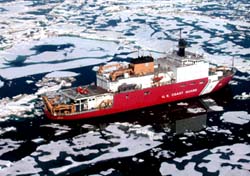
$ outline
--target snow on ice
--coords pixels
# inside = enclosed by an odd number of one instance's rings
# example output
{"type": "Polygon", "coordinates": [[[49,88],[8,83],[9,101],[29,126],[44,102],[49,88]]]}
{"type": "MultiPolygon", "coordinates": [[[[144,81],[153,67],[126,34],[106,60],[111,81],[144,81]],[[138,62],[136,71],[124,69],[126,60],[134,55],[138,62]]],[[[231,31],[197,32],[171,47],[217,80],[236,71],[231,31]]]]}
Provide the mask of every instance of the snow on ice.
{"type": "Polygon", "coordinates": [[[223,111],[225,109],[221,106],[219,106],[213,105],[215,106],[210,106],[209,109],[211,109],[213,111],[223,111]]]}
{"type": "Polygon", "coordinates": [[[1,120],[4,116],[5,117],[12,115],[15,115],[21,117],[25,117],[26,112],[31,112],[35,110],[35,101],[37,101],[40,95],[53,91],[55,91],[61,89],[62,87],[66,87],[71,84],[74,80],[73,76],[77,76],[79,74],[72,72],[53,72],[48,74],[47,74],[43,79],[36,83],[37,87],[39,87],[39,89],[33,94],[28,94],[30,95],[24,94],[20,94],[15,96],[11,98],[8,97],[0,99],[0,106],[2,107],[0,110],[0,114],[1,120]],[[61,73],[63,73],[63,78],[57,75],[61,73]]]}
{"type": "Polygon", "coordinates": [[[202,100],[210,110],[215,111],[222,111],[225,109],[221,106],[218,106],[217,104],[213,99],[209,98],[203,98],[202,100]]]}
{"type": "Polygon", "coordinates": [[[34,103],[30,102],[38,97],[34,95],[18,95],[18,96],[11,98],[13,99],[8,98],[4,98],[0,100],[0,104],[2,108],[0,110],[0,117],[3,117],[11,115],[15,115],[20,116],[25,112],[31,112],[34,108],[34,103]]]}
{"type": "Polygon", "coordinates": [[[73,72],[65,71],[54,71],[50,73],[45,75],[45,77],[50,78],[55,78],[70,77],[74,77],[80,75],[78,74],[73,72]]]}
{"type": "Polygon", "coordinates": [[[250,99],[250,93],[243,92],[241,95],[236,95],[232,98],[239,100],[246,100],[250,99]]]}
{"type": "MultiPolygon", "coordinates": [[[[0,59],[0,76],[8,79],[12,79],[29,75],[48,72],[58,70],[63,70],[101,63],[108,61],[113,58],[113,56],[121,54],[121,57],[136,56],[139,48],[141,54],[151,54],[155,57],[163,56],[165,52],[171,51],[176,45],[174,41],[180,36],[178,30],[184,23],[183,35],[186,39],[188,37],[192,45],[188,50],[205,54],[208,60],[220,65],[232,65],[231,57],[235,56],[235,66],[240,70],[244,72],[249,72],[250,61],[243,58],[242,56],[249,54],[249,49],[237,44],[245,40],[246,36],[244,30],[248,29],[249,24],[247,20],[236,14],[233,17],[230,11],[240,7],[233,4],[229,4],[233,6],[224,18],[214,17],[210,13],[214,11],[209,11],[203,14],[195,7],[201,7],[208,4],[194,1],[165,1],[160,3],[153,1],[146,1],[143,3],[123,1],[117,4],[113,1],[104,1],[90,2],[86,5],[76,1],[70,0],[62,3],[56,3],[41,5],[41,9],[50,9],[48,13],[37,15],[31,15],[28,13],[38,10],[36,6],[34,7],[30,6],[31,2],[11,2],[1,3],[2,7],[7,10],[0,14],[1,19],[7,20],[9,24],[1,23],[0,31],[5,38],[5,42],[1,43],[0,48],[4,48],[0,53],[2,59],[0,59]],[[34,48],[47,45],[58,46],[57,51],[35,51],[34,48]],[[24,56],[20,66],[10,66],[18,62],[17,55],[24,56]],[[68,48],[60,49],[60,45],[71,45],[68,48]],[[224,36],[236,34],[226,41],[224,36]],[[51,20],[46,19],[47,15],[51,16],[51,20]],[[36,21],[43,21],[42,26],[36,21]],[[232,21],[231,18],[237,18],[237,21],[232,21]],[[79,13],[84,10],[86,14],[79,13]],[[132,52],[125,55],[121,53],[132,52]],[[70,7],[74,4],[74,9],[70,7]],[[94,2],[93,6],[89,5],[94,2]]],[[[248,13],[246,4],[246,8],[242,8],[242,13],[248,13]]]]}
{"type": "Polygon", "coordinates": [[[199,113],[205,112],[207,111],[203,108],[199,107],[195,108],[187,108],[187,112],[190,113],[196,114],[199,113]]]}
{"type": "Polygon", "coordinates": [[[83,39],[74,37],[58,37],[56,38],[51,38],[45,39],[41,41],[27,44],[20,48],[18,46],[14,46],[14,47],[1,52],[0,53],[5,59],[0,60],[0,75],[7,79],[12,79],[40,73],[44,73],[58,70],[62,70],[81,67],[100,63],[105,62],[111,59],[116,52],[117,48],[116,42],[83,39]],[[39,53],[31,53],[30,51],[34,46],[59,45],[66,45],[69,43],[75,46],[69,51],[62,50],[50,51],[46,51],[39,53]],[[11,65],[19,61],[17,59],[19,55],[25,56],[25,58],[22,62],[18,67],[11,65]],[[5,66],[9,64],[10,66],[5,66]]]}
{"type": "Polygon", "coordinates": [[[41,126],[42,127],[48,127],[57,129],[55,132],[55,136],[58,136],[63,134],[66,133],[72,129],[68,127],[69,126],[63,125],[64,126],[57,124],[52,124],[54,123],[50,124],[46,124],[41,126]]]}
{"type": "MultiPolygon", "coordinates": [[[[2,156],[2,155],[18,148],[23,141],[14,141],[10,139],[1,139],[0,144],[0,156],[2,156]]],[[[1,169],[7,167],[9,167],[13,164],[9,161],[3,160],[0,159],[0,171],[1,173],[1,169]]],[[[3,175],[2,173],[1,175],[3,175]]]]}
{"type": "Polygon", "coordinates": [[[0,88],[4,86],[4,82],[0,80],[0,88]]]}
{"type": "Polygon", "coordinates": [[[250,119],[250,114],[247,113],[249,112],[243,111],[232,111],[228,112],[225,112],[221,117],[222,121],[227,123],[231,123],[241,125],[248,123],[249,123],[250,119]]]}
{"type": "Polygon", "coordinates": [[[206,130],[211,132],[218,133],[222,133],[230,135],[233,133],[229,130],[220,129],[218,126],[210,126],[212,127],[207,127],[206,130]]]}
{"type": "Polygon", "coordinates": [[[163,162],[160,168],[160,172],[163,176],[168,175],[174,176],[175,175],[181,176],[192,175],[201,175],[201,176],[205,174],[209,175],[213,173],[217,173],[222,176],[231,176],[235,175],[248,176],[250,173],[250,146],[246,144],[240,143],[230,145],[217,147],[212,149],[208,149],[187,153],[187,155],[180,158],[175,158],[173,162],[163,162]]]}
{"type": "MultiPolygon", "coordinates": [[[[101,133],[99,130],[93,130],[76,136],[71,139],[60,140],[56,141],[51,141],[47,144],[43,144],[37,147],[35,151],[29,156],[27,156],[16,162],[4,167],[0,172],[1,176],[4,173],[11,173],[15,175],[19,173],[26,174],[40,174],[41,168],[37,167],[41,161],[44,165],[48,164],[48,169],[56,175],[66,173],[70,169],[77,167],[91,164],[116,158],[126,157],[135,155],[158,146],[162,143],[158,141],[162,136],[162,134],[155,133],[150,125],[142,127],[128,123],[113,123],[103,128],[101,133]],[[50,162],[60,162],[62,159],[66,161],[67,165],[58,167],[55,165],[51,165],[50,162]],[[75,157],[80,157],[82,156],[90,156],[88,157],[82,157],[82,161],[74,160],[75,157]],[[61,155],[62,152],[66,152],[66,156],[61,155]],[[94,147],[98,145],[100,147],[98,150],[94,147]]],[[[47,124],[42,127],[55,128],[59,131],[72,130],[66,126],[61,126],[58,124],[47,124]]],[[[40,142],[40,139],[35,139],[35,142],[40,142]]]]}
{"type": "Polygon", "coordinates": [[[1,135],[7,132],[14,131],[17,129],[14,127],[7,127],[5,128],[0,128],[0,135],[1,135]]]}

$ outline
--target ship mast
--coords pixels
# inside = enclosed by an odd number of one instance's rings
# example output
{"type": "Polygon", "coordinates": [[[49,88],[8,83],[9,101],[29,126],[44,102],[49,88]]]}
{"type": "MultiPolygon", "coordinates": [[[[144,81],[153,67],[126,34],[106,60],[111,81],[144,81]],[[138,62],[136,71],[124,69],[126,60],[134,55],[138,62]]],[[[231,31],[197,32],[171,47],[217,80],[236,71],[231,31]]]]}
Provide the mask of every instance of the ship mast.
{"type": "Polygon", "coordinates": [[[178,47],[179,49],[177,54],[179,55],[177,56],[184,57],[185,55],[185,50],[187,43],[185,40],[184,38],[183,40],[181,33],[182,35],[182,29],[180,29],[180,37],[178,43],[178,47]]]}

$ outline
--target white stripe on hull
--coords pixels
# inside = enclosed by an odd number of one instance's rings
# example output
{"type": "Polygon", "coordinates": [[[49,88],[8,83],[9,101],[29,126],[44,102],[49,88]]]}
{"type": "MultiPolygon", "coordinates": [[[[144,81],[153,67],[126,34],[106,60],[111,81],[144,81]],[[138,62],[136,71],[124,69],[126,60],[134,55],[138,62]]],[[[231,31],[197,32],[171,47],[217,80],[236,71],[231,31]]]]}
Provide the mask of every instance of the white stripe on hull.
{"type": "Polygon", "coordinates": [[[216,86],[219,82],[220,81],[211,81],[210,78],[207,84],[203,90],[201,91],[200,95],[202,95],[206,94],[211,93],[216,86]]]}

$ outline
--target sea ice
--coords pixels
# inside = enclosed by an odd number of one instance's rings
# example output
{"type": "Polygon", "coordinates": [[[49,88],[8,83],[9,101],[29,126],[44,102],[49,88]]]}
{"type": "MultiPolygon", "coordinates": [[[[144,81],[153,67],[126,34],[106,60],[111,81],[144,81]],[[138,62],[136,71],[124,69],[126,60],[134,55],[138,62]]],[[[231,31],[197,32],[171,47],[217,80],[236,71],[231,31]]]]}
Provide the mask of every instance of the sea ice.
{"type": "Polygon", "coordinates": [[[0,75],[7,79],[11,79],[18,78],[34,74],[50,72],[52,71],[69,69],[98,64],[110,60],[117,50],[117,44],[112,41],[104,41],[89,39],[84,39],[73,37],[55,37],[53,38],[45,39],[41,41],[37,42],[29,43],[29,45],[24,45],[22,48],[22,49],[17,46],[4,51],[5,52],[0,51],[0,54],[2,54],[2,57],[8,58],[0,61],[0,75]],[[65,56],[65,51],[58,51],[52,52],[46,51],[40,54],[30,53],[32,46],[39,45],[45,45],[49,43],[51,45],[62,44],[66,44],[64,42],[73,44],[74,48],[65,56]],[[7,66],[5,65],[9,63],[15,62],[18,55],[12,53],[16,53],[28,56],[24,62],[24,64],[17,67],[7,66]],[[27,47],[24,51],[23,47],[27,47]],[[21,51],[14,51],[18,49],[21,51]],[[27,50],[26,54],[25,50],[27,50]]]}
{"type": "Polygon", "coordinates": [[[13,99],[8,98],[4,98],[0,100],[0,106],[2,107],[0,110],[0,117],[6,117],[4,116],[14,115],[21,116],[26,112],[31,112],[34,108],[34,102],[30,102],[38,97],[36,96],[31,94],[31,95],[22,94],[17,96],[12,98],[13,99]]]}
{"type": "Polygon", "coordinates": [[[210,126],[212,127],[207,127],[206,130],[212,132],[216,133],[220,133],[229,134],[229,135],[233,133],[229,130],[219,129],[219,127],[217,126],[210,126]]]}
{"type": "MultiPolygon", "coordinates": [[[[210,14],[211,11],[205,12],[196,7],[201,7],[206,6],[211,3],[203,3],[191,1],[165,1],[160,3],[153,1],[149,1],[141,3],[129,1],[123,1],[117,4],[113,1],[102,1],[83,3],[70,0],[69,1],[40,5],[40,8],[30,6],[31,2],[11,2],[1,3],[4,9],[8,9],[0,14],[1,18],[9,23],[1,23],[0,31],[3,35],[5,40],[0,47],[4,49],[0,53],[5,59],[0,59],[0,75],[8,79],[12,79],[29,75],[48,72],[58,70],[64,70],[89,65],[98,64],[110,60],[113,56],[117,55],[121,58],[133,57],[137,55],[138,48],[140,48],[140,54],[148,54],[153,53],[155,57],[160,57],[164,55],[164,52],[171,50],[176,47],[173,41],[179,37],[178,30],[181,26],[185,26],[183,34],[185,38],[189,37],[189,41],[192,42],[192,47],[195,52],[203,53],[207,55],[207,59],[217,64],[222,64],[231,65],[230,57],[235,56],[235,65],[240,71],[249,72],[250,61],[241,57],[249,53],[248,48],[241,46],[246,37],[245,30],[247,30],[249,25],[246,19],[245,15],[240,15],[245,21],[237,18],[237,22],[230,19],[240,17],[237,15],[232,16],[233,12],[239,7],[233,4],[229,11],[225,11],[225,18],[220,18],[210,14]],[[72,44],[72,47],[56,51],[47,51],[39,53],[30,49],[34,46],[47,45],[51,45],[72,44]],[[6,66],[9,63],[13,63],[17,57],[16,53],[23,56],[27,56],[23,66],[13,67],[6,66]],[[37,15],[28,13],[35,12],[41,8],[50,10],[46,13],[37,15]],[[223,36],[233,34],[240,35],[236,37],[232,35],[228,40],[223,36]],[[47,15],[51,16],[52,20],[48,20],[47,15]],[[76,37],[67,37],[67,35],[73,35],[76,37]],[[208,48],[212,52],[207,52],[208,48]]],[[[247,16],[248,5],[244,4],[241,12],[247,16]]]]}
{"type": "Polygon", "coordinates": [[[58,90],[62,88],[62,87],[66,87],[70,84],[75,80],[73,77],[67,77],[70,76],[76,76],[76,73],[70,72],[62,72],[64,76],[65,77],[60,77],[56,75],[60,73],[61,72],[55,72],[50,75],[49,73],[49,77],[45,77],[40,81],[35,84],[40,88],[33,94],[28,94],[30,95],[24,94],[20,94],[15,96],[11,98],[8,98],[8,97],[0,99],[0,106],[3,106],[0,110],[0,114],[1,120],[4,116],[5,117],[12,115],[15,115],[19,117],[33,117],[33,115],[27,116],[26,112],[30,112],[34,111],[38,116],[40,114],[38,110],[35,107],[35,101],[38,100],[39,96],[45,93],[58,90]]]}
{"type": "Polygon", "coordinates": [[[213,105],[214,106],[209,106],[209,110],[210,109],[213,111],[223,111],[225,109],[221,106],[213,105]]]}
{"type": "Polygon", "coordinates": [[[70,128],[66,125],[62,125],[51,123],[52,124],[47,124],[40,126],[43,127],[47,127],[56,129],[55,134],[53,135],[58,136],[62,134],[66,133],[72,129],[70,128]]]}
{"type": "Polygon", "coordinates": [[[34,83],[34,81],[32,80],[26,80],[26,83],[29,84],[34,83]]]}
{"type": "Polygon", "coordinates": [[[32,142],[39,144],[45,141],[45,139],[40,137],[39,138],[33,139],[32,142]]]}
{"type": "Polygon", "coordinates": [[[41,95],[49,92],[53,92],[61,89],[63,85],[67,84],[66,83],[63,79],[60,83],[61,84],[58,84],[50,86],[44,86],[40,88],[39,88],[35,94],[36,95],[41,95]]]}
{"type": "Polygon", "coordinates": [[[208,108],[213,111],[222,111],[225,109],[221,106],[218,106],[214,100],[210,98],[203,98],[202,100],[207,107],[208,108]]]}
{"type": "Polygon", "coordinates": [[[235,74],[234,79],[240,80],[249,81],[250,80],[250,76],[249,75],[247,76],[240,76],[236,75],[235,74]]]}
{"type": "MultiPolygon", "coordinates": [[[[41,161],[44,165],[48,164],[48,169],[55,174],[63,174],[68,170],[73,168],[98,163],[96,162],[105,161],[111,159],[132,156],[145,151],[153,148],[161,144],[161,142],[153,140],[151,136],[155,136],[157,135],[152,135],[153,131],[151,130],[152,126],[139,127],[129,123],[114,123],[100,129],[99,129],[78,135],[70,139],[60,140],[56,141],[52,141],[47,144],[43,144],[37,147],[35,151],[29,156],[23,158],[7,167],[0,170],[0,174],[7,173],[13,173],[13,175],[19,174],[17,172],[28,174],[38,174],[41,172],[41,168],[38,167],[41,161]],[[67,165],[62,166],[58,167],[50,164],[51,161],[56,162],[60,162],[62,156],[65,156],[64,161],[67,161],[67,165]],[[79,157],[83,159],[81,161],[73,159],[76,157],[79,157]],[[142,133],[146,135],[136,135],[142,133]],[[145,132],[148,128],[149,132],[145,132]],[[88,157],[81,157],[83,156],[90,156],[88,157]],[[28,168],[24,166],[27,164],[28,168]],[[65,153],[65,155],[60,154],[65,153]],[[98,146],[98,149],[95,148],[98,146]]],[[[50,127],[58,129],[64,129],[68,130],[68,127],[62,126],[58,124],[47,124],[42,127],[50,127]]],[[[34,142],[38,142],[41,140],[35,139],[34,142]]],[[[140,159],[139,162],[143,162],[140,159]]]]}
{"type": "Polygon", "coordinates": [[[198,113],[206,112],[206,110],[202,108],[198,107],[196,108],[188,108],[187,111],[189,113],[197,114],[198,113]]]}
{"type": "Polygon", "coordinates": [[[176,104],[179,106],[188,106],[188,103],[184,102],[181,102],[176,104]]]}
{"type": "Polygon", "coordinates": [[[232,80],[228,83],[231,85],[238,85],[238,81],[232,80]]]}
{"type": "Polygon", "coordinates": [[[103,176],[107,175],[111,175],[114,170],[115,172],[115,169],[111,168],[105,171],[101,171],[100,174],[103,176]]]}
{"type": "Polygon", "coordinates": [[[0,88],[4,86],[4,82],[0,80],[0,88]]]}
{"type": "Polygon", "coordinates": [[[74,77],[80,75],[78,74],[73,72],[65,71],[54,71],[50,73],[45,75],[45,77],[50,78],[55,78],[70,77],[74,77]]]}
{"type": "Polygon", "coordinates": [[[172,159],[174,160],[169,162],[167,161],[162,163],[160,169],[160,173],[163,175],[173,175],[171,176],[178,175],[208,175],[212,173],[218,172],[219,175],[226,176],[241,175],[246,176],[250,174],[250,169],[249,171],[250,165],[249,163],[250,159],[250,146],[246,144],[239,143],[227,146],[222,146],[211,149],[206,149],[204,150],[187,153],[188,156],[172,159]],[[188,174],[187,172],[188,169],[188,174]]]}
{"type": "Polygon", "coordinates": [[[239,100],[246,100],[250,99],[250,93],[246,94],[248,93],[244,92],[240,95],[236,95],[232,98],[239,100]]]}
{"type": "Polygon", "coordinates": [[[154,156],[158,159],[162,157],[166,158],[170,158],[175,154],[173,152],[164,150],[159,150],[161,151],[157,152],[158,153],[154,156]]]}
{"type": "Polygon", "coordinates": [[[232,111],[228,112],[225,112],[221,117],[222,121],[228,123],[230,123],[242,125],[248,123],[249,123],[250,119],[250,114],[247,113],[249,112],[243,111],[232,111]]]}
{"type": "Polygon", "coordinates": [[[16,128],[14,127],[7,127],[5,128],[0,128],[0,135],[1,135],[7,132],[12,131],[16,131],[16,128]]]}
{"type": "Polygon", "coordinates": [[[11,139],[1,139],[0,144],[0,156],[2,156],[2,155],[18,148],[21,144],[22,143],[24,142],[22,141],[15,141],[11,139]]]}
{"type": "Polygon", "coordinates": [[[191,162],[189,162],[185,167],[183,170],[177,169],[178,168],[174,165],[166,163],[162,163],[160,169],[160,171],[161,175],[165,176],[167,175],[176,176],[174,175],[183,176],[201,176],[204,174],[197,172],[199,171],[196,171],[194,167],[195,167],[195,163],[191,162]]]}

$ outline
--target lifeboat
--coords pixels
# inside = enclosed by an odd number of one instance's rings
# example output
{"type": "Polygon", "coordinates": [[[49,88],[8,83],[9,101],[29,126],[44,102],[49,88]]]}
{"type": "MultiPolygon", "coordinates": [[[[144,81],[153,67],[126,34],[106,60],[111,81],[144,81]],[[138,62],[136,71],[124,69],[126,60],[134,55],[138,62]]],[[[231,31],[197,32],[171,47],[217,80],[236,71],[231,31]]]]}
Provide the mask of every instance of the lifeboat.
{"type": "Polygon", "coordinates": [[[163,76],[155,76],[153,79],[154,84],[155,83],[161,81],[163,78],[163,76]]]}
{"type": "Polygon", "coordinates": [[[88,94],[89,92],[87,88],[84,88],[80,86],[79,85],[76,89],[76,92],[82,94],[88,94]]]}

